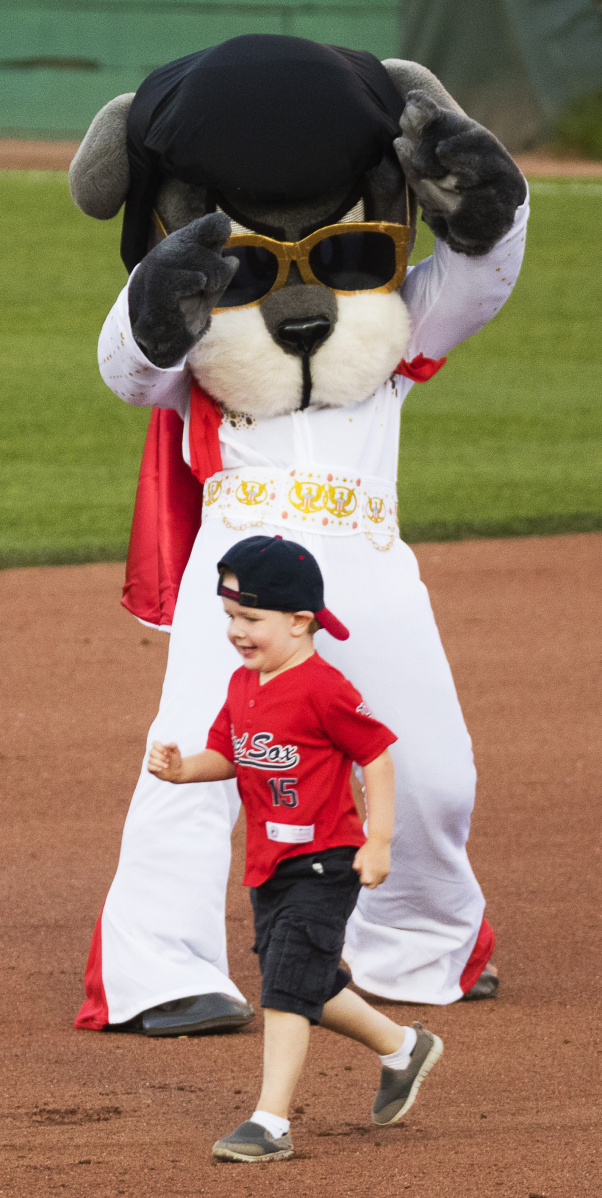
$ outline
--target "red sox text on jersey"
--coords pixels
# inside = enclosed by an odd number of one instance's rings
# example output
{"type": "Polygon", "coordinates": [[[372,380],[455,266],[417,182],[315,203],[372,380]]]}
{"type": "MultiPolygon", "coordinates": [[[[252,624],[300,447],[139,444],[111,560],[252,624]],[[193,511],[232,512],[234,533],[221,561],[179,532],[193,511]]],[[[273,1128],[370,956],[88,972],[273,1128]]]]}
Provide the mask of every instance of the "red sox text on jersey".
{"type": "Polygon", "coordinates": [[[289,745],[269,744],[273,739],[273,734],[268,732],[258,732],[252,735],[249,746],[247,749],[248,732],[239,737],[236,736],[233,724],[231,730],[234,754],[234,764],[265,770],[287,770],[299,764],[300,758],[297,745],[289,745]]]}

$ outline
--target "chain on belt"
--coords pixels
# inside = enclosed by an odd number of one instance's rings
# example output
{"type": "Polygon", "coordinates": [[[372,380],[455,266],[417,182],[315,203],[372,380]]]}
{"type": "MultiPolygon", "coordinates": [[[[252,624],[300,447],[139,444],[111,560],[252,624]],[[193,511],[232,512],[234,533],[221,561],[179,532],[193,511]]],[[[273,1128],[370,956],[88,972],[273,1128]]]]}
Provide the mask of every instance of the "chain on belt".
{"type": "Polygon", "coordinates": [[[376,549],[388,550],[399,535],[396,487],[387,480],[358,476],[348,470],[334,470],[296,467],[284,469],[265,467],[246,467],[218,472],[205,482],[203,497],[203,519],[220,519],[226,526],[240,531],[268,524],[299,531],[336,536],[367,535],[376,549]]]}

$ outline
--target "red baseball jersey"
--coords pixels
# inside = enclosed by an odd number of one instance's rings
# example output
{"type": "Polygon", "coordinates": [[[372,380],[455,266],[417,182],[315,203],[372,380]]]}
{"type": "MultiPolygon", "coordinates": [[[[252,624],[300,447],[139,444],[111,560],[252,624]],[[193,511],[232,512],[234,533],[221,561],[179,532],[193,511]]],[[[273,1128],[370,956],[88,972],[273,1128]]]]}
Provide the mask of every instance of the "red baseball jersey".
{"type": "Polygon", "coordinates": [[[350,775],[352,763],[369,764],[398,738],[372,715],[360,694],[339,671],[316,655],[260,685],[258,672],[241,666],[230,679],[227,700],[209,732],[206,748],[218,751],[236,766],[237,784],[247,817],[246,885],[257,886],[268,879],[283,858],[340,846],[361,846],[365,839],[351,792],[350,775]]]}

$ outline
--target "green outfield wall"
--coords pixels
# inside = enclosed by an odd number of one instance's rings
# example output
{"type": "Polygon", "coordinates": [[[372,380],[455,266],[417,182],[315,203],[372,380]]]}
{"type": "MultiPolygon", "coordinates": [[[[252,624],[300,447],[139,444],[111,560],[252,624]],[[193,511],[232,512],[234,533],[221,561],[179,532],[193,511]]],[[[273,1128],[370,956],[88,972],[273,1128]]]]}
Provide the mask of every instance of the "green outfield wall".
{"type": "Polygon", "coordinates": [[[400,0],[382,0],[353,4],[346,0],[331,0],[327,3],[310,0],[239,0],[233,3],[222,0],[41,0],[0,0],[0,136],[81,137],[98,109],[117,94],[136,90],[148,73],[163,63],[244,33],[287,34],[371,51],[380,58],[400,54],[400,0]]]}
{"type": "Polygon", "coordinates": [[[569,101],[602,85],[602,0],[364,0],[363,4],[352,0],[19,0],[0,0],[0,136],[79,138],[99,108],[117,94],[135,90],[150,71],[168,61],[246,32],[288,34],[371,51],[380,58],[400,56],[421,62],[436,73],[469,114],[492,129],[513,151],[526,148],[552,136],[556,119],[569,101]]]}

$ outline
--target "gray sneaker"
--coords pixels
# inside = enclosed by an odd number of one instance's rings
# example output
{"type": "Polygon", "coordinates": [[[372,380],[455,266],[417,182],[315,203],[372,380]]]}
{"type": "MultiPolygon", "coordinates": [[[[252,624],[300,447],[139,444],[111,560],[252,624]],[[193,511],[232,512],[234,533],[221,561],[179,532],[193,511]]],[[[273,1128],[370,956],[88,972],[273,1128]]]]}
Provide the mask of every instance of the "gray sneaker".
{"type": "Polygon", "coordinates": [[[263,1126],[247,1120],[231,1133],[213,1144],[212,1153],[218,1160],[250,1162],[288,1159],[294,1155],[290,1132],[276,1139],[263,1126]]]}
{"type": "Polygon", "coordinates": [[[393,1070],[386,1067],[382,1068],[380,1088],[376,1096],[372,1113],[372,1122],[382,1126],[397,1123],[414,1103],[420,1085],[442,1054],[443,1044],[440,1038],[422,1027],[420,1023],[414,1021],[412,1025],[417,1033],[417,1040],[410,1057],[410,1064],[403,1070],[393,1070]]]}

